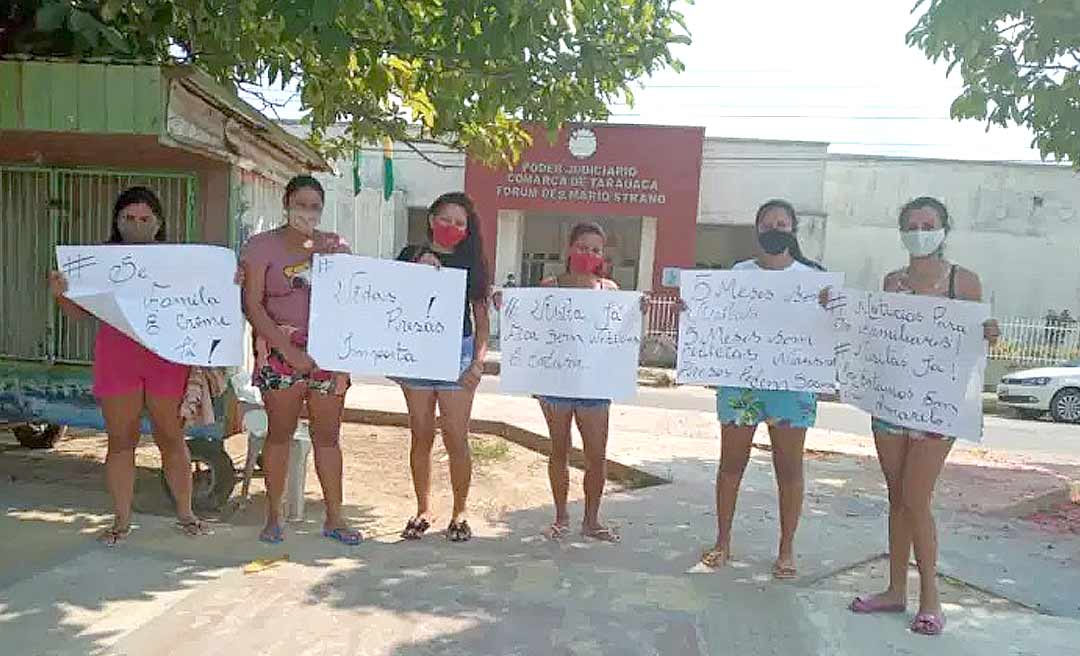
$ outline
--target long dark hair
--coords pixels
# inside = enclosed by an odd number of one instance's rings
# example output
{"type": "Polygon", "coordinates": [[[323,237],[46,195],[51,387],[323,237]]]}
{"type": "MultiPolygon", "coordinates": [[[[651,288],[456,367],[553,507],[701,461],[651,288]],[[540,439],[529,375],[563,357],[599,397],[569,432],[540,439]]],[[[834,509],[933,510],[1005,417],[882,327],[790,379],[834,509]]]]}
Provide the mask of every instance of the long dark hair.
{"type": "Polygon", "coordinates": [[[798,218],[795,210],[792,204],[787,201],[780,199],[771,199],[759,207],[756,214],[755,221],[755,228],[757,228],[762,220],[769,210],[776,208],[781,209],[787,213],[792,223],[792,234],[794,238],[790,249],[790,253],[794,260],[812,268],[823,271],[825,270],[821,264],[808,258],[802,253],[799,245],[797,236],[798,228],[798,218]]]}
{"type": "Polygon", "coordinates": [[[428,209],[427,237],[430,243],[434,238],[430,219],[436,215],[445,205],[457,205],[465,211],[467,218],[467,235],[454,249],[453,254],[467,260],[470,271],[468,297],[473,300],[485,299],[488,295],[490,282],[484,252],[482,235],[480,231],[479,218],[472,200],[468,195],[462,192],[450,192],[439,196],[428,209]]]}
{"type": "MultiPolygon", "coordinates": [[[[572,246],[577,240],[583,236],[591,234],[599,236],[606,244],[606,234],[602,227],[597,222],[579,222],[571,230],[568,241],[568,245],[572,246]]],[[[569,258],[567,258],[567,264],[566,271],[570,272],[569,263],[569,258]]]]}
{"type": "Polygon", "coordinates": [[[303,188],[311,188],[319,194],[321,202],[325,203],[325,192],[323,187],[317,179],[310,175],[306,174],[302,174],[293,177],[287,184],[283,197],[283,206],[287,208],[292,195],[303,188]]]}
{"type": "Polygon", "coordinates": [[[435,251],[425,245],[413,245],[409,244],[402,248],[396,258],[399,261],[415,263],[426,254],[431,254],[435,255],[435,251]]]}
{"type": "Polygon", "coordinates": [[[162,205],[157,195],[147,187],[141,186],[133,186],[122,192],[118,197],[114,205],[108,243],[123,243],[123,239],[118,226],[119,215],[128,206],[138,204],[146,204],[161,223],[159,229],[155,235],[155,241],[163,243],[166,239],[166,228],[162,205]]]}

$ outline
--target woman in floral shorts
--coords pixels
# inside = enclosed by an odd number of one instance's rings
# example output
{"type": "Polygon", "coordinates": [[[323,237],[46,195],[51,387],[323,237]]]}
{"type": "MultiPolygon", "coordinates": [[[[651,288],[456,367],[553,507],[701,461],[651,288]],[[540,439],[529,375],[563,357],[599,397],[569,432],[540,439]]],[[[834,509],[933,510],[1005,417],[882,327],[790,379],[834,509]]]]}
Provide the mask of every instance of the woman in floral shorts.
{"type": "Polygon", "coordinates": [[[284,540],[281,512],[291,441],[304,405],[308,408],[316,470],[322,487],[326,511],[323,536],[351,546],[361,542],[361,534],[348,526],[342,514],[342,456],[339,443],[344,397],[349,383],[348,374],[321,371],[306,351],[311,287],[311,264],[315,253],[346,253],[350,250],[337,234],[316,230],[323,209],[324,193],[320,183],[310,176],[298,176],[289,181],[284,198],[286,225],[254,236],[246,243],[241,259],[244,270],[244,310],[255,332],[255,366],[252,383],[260,389],[270,419],[263,460],[268,499],[266,524],[259,536],[262,542],[278,543],[284,540]]]}

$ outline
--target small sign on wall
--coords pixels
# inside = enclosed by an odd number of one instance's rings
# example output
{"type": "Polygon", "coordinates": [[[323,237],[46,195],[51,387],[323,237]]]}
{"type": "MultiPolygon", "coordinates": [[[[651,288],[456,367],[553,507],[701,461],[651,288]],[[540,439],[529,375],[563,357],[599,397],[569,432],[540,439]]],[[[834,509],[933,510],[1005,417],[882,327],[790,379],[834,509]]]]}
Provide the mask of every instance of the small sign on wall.
{"type": "Polygon", "coordinates": [[[664,267],[662,271],[662,285],[666,287],[679,287],[680,283],[680,275],[681,269],[677,267],[664,267]]]}

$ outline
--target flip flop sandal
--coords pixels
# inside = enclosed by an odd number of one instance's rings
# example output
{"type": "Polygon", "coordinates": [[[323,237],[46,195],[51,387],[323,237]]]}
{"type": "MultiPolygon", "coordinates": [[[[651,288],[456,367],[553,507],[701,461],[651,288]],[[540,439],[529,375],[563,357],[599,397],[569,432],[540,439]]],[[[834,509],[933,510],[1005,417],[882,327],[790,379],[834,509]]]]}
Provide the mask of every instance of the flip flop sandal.
{"type": "Polygon", "coordinates": [[[558,541],[563,540],[569,536],[570,532],[570,527],[565,525],[557,524],[552,524],[549,528],[544,531],[544,536],[551,540],[558,541]]]}
{"type": "Polygon", "coordinates": [[[910,626],[911,631],[917,634],[929,636],[937,636],[941,634],[945,627],[945,618],[944,614],[928,613],[922,613],[916,615],[910,626]]]}
{"type": "Polygon", "coordinates": [[[272,526],[274,527],[264,528],[263,530],[259,535],[259,541],[268,544],[279,544],[284,542],[284,529],[280,526],[272,526]]]}
{"type": "Polygon", "coordinates": [[[582,529],[582,536],[588,538],[600,541],[612,543],[617,543],[621,541],[620,537],[615,531],[608,527],[601,527],[593,529],[582,529]]]}
{"type": "Polygon", "coordinates": [[[189,537],[197,537],[209,535],[213,533],[205,523],[198,519],[192,519],[190,520],[178,520],[175,524],[175,528],[182,533],[189,537]]]}
{"type": "Polygon", "coordinates": [[[772,575],[774,579],[781,580],[794,580],[798,578],[797,568],[792,565],[782,565],[778,563],[774,563],[772,570],[772,575]]]}
{"type": "Polygon", "coordinates": [[[131,531],[130,527],[119,529],[115,527],[110,527],[102,532],[97,538],[105,547],[112,548],[117,546],[122,542],[130,535],[131,531]]]}
{"type": "Polygon", "coordinates": [[[360,544],[364,540],[360,532],[347,527],[339,527],[331,529],[324,529],[322,533],[323,537],[336,541],[348,546],[355,546],[360,544]]]}
{"type": "Polygon", "coordinates": [[[473,536],[471,528],[466,520],[458,522],[451,522],[446,531],[447,540],[454,542],[468,542],[473,536]]]}
{"type": "Polygon", "coordinates": [[[405,528],[400,535],[404,540],[420,540],[427,531],[431,528],[431,523],[425,518],[419,517],[415,517],[408,520],[405,528]]]}
{"type": "Polygon", "coordinates": [[[725,549],[713,548],[704,552],[700,560],[703,565],[712,569],[718,569],[724,567],[729,561],[730,555],[725,549]]]}
{"type": "Polygon", "coordinates": [[[906,611],[906,604],[898,603],[889,603],[877,600],[873,597],[866,597],[858,596],[853,599],[849,606],[849,610],[857,614],[896,613],[901,613],[906,611]]]}

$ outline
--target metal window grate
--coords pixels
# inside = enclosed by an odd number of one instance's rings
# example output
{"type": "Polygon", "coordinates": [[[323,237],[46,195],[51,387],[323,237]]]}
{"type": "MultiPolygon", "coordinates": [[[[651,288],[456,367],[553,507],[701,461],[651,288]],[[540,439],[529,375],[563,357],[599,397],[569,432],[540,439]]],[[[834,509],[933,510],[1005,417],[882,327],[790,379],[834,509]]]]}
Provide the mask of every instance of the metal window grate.
{"type": "Polygon", "coordinates": [[[0,167],[0,241],[4,255],[0,284],[0,316],[4,317],[0,334],[0,356],[9,358],[84,363],[92,361],[94,327],[91,323],[66,320],[50,301],[45,283],[48,271],[53,268],[55,244],[98,244],[108,240],[114,202],[121,191],[133,185],[143,185],[155,191],[162,202],[168,240],[172,242],[187,242],[193,237],[197,213],[197,178],[190,174],[111,171],[107,170],[0,167]]]}

